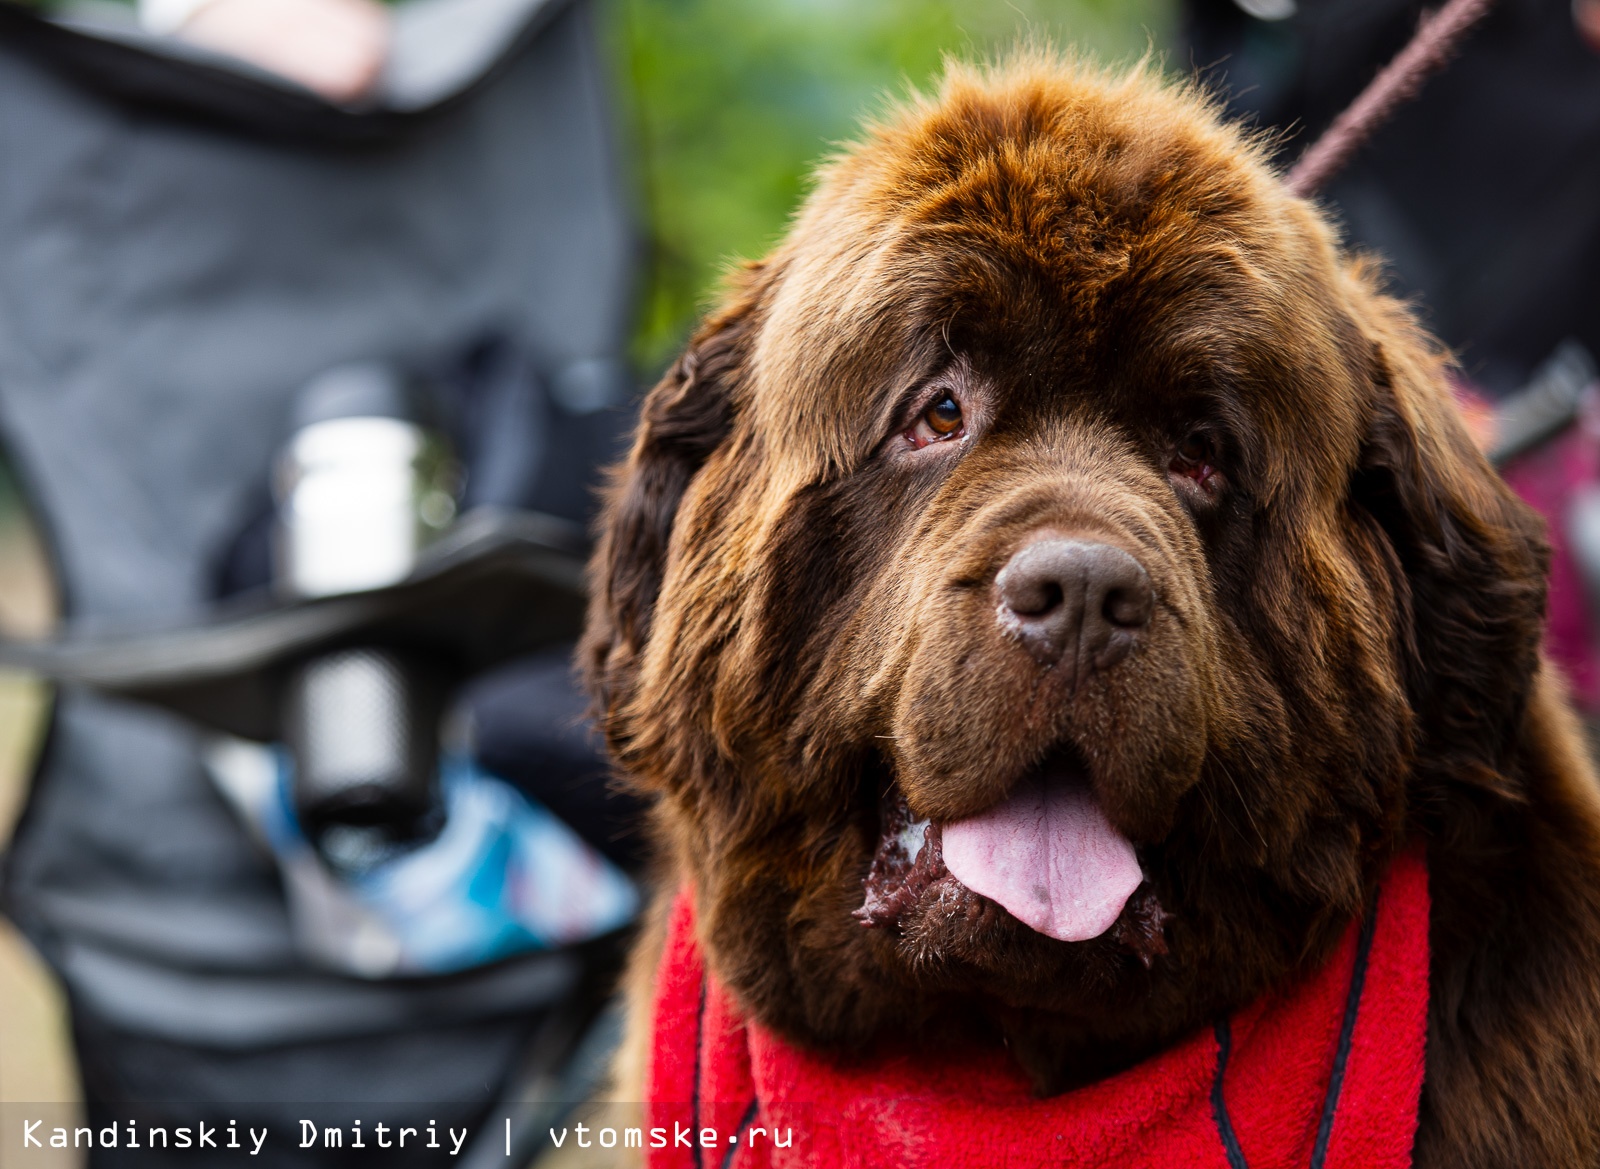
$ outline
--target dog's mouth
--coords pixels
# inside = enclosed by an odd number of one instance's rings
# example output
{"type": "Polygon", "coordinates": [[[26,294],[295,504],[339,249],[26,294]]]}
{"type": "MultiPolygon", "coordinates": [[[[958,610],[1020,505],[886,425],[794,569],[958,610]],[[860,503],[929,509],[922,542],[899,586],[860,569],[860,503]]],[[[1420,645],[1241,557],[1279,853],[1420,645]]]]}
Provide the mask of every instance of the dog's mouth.
{"type": "Polygon", "coordinates": [[[972,817],[946,823],[915,818],[897,784],[891,786],[880,807],[881,838],[864,883],[864,902],[854,915],[867,927],[898,928],[905,915],[937,887],[938,896],[974,894],[999,904],[1009,915],[1036,932],[1063,942],[1085,942],[1106,935],[1134,953],[1148,969],[1155,957],[1166,953],[1165,926],[1169,918],[1147,883],[1133,844],[1112,825],[1095,799],[1085,769],[1071,755],[1058,753],[1015,783],[1005,799],[972,817]]]}

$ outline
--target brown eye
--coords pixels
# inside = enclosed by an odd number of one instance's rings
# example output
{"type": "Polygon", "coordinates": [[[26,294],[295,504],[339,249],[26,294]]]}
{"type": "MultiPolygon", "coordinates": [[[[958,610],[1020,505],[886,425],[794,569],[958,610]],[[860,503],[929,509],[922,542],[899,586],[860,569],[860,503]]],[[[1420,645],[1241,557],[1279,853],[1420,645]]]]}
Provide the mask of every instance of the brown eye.
{"type": "Polygon", "coordinates": [[[1169,464],[1170,473],[1184,477],[1210,492],[1215,490],[1220,481],[1216,479],[1216,446],[1211,437],[1202,430],[1191,431],[1174,449],[1169,464]]]}
{"type": "Polygon", "coordinates": [[[1193,465],[1205,464],[1211,462],[1211,445],[1207,436],[1199,432],[1194,432],[1187,436],[1177,448],[1177,458],[1182,462],[1193,465]]]}
{"type": "Polygon", "coordinates": [[[923,416],[930,429],[939,435],[948,436],[961,429],[963,420],[961,410],[953,398],[947,395],[929,408],[923,416]]]}
{"type": "Polygon", "coordinates": [[[964,416],[960,405],[951,394],[945,394],[937,399],[923,411],[913,426],[905,432],[905,438],[912,447],[919,449],[934,443],[945,442],[963,438],[966,434],[964,416]]]}

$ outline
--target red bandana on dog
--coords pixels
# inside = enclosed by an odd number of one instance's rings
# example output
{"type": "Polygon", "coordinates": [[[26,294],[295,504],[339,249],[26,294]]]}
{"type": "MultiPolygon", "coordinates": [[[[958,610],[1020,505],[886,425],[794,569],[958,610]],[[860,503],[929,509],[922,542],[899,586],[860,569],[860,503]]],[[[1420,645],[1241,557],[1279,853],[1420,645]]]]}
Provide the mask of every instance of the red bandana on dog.
{"type": "Polygon", "coordinates": [[[791,1169],[858,1165],[861,1169],[1132,1166],[1234,1169],[1309,1165],[1322,1169],[1383,1169],[1410,1165],[1423,1073],[1427,1007],[1429,897],[1425,864],[1416,850],[1398,858],[1382,883],[1375,913],[1349,931],[1325,967],[1136,1067],[1092,1086],[1047,1099],[1034,1098],[1024,1077],[1002,1050],[937,1057],[904,1054],[844,1065],[794,1047],[741,1016],[731,997],[704,970],[689,892],[678,894],[658,975],[644,1145],[650,1169],[791,1169]]]}

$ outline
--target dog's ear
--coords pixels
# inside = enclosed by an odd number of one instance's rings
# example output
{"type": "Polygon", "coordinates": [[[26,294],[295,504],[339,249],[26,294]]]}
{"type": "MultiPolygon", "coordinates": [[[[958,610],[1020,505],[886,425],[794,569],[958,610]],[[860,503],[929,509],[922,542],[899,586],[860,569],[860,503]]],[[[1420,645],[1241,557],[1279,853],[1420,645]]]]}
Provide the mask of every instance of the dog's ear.
{"type": "Polygon", "coordinates": [[[631,452],[613,471],[599,520],[597,544],[589,566],[590,599],[585,632],[579,648],[579,663],[602,724],[629,691],[638,653],[647,640],[680,502],[692,479],[733,429],[739,380],[752,332],[754,270],[747,270],[743,286],[727,306],[702,324],[685,351],[643,401],[631,452]]]}
{"type": "Polygon", "coordinates": [[[1472,441],[1451,394],[1445,358],[1400,305],[1376,295],[1363,304],[1362,325],[1369,341],[1373,409],[1351,497],[1376,521],[1391,548],[1402,615],[1407,684],[1418,721],[1418,757],[1441,769],[1437,779],[1516,794],[1507,766],[1539,665],[1549,554],[1542,519],[1506,486],[1472,441]]]}

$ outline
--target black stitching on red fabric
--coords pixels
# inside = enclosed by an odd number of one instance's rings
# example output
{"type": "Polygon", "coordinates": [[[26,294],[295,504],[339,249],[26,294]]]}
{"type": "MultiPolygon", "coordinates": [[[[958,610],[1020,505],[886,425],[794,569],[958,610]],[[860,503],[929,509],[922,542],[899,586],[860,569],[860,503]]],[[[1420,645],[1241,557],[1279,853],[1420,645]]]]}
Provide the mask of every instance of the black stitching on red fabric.
{"type": "Polygon", "coordinates": [[[1224,1076],[1231,1048],[1231,1032],[1228,1020],[1224,1017],[1215,1024],[1215,1035],[1218,1046],[1218,1059],[1211,1095],[1213,1117],[1230,1169],[1248,1169],[1247,1163],[1228,1114],[1224,1093],[1224,1076]]]}
{"type": "Polygon", "coordinates": [[[1334,1061],[1310,1164],[1311,1169],[1323,1169],[1361,1000],[1379,906],[1376,899],[1362,927],[1334,1061]]]}
{"type": "Polygon", "coordinates": [[[707,1002],[707,981],[703,975],[700,992],[695,1035],[694,1073],[692,1086],[691,1107],[693,1162],[696,1169],[705,1169],[699,1140],[701,1101],[701,1088],[704,1026],[707,1002]]]}
{"type": "MultiPolygon", "coordinates": [[[[1310,1163],[1311,1169],[1323,1169],[1358,1015],[1374,938],[1378,908],[1376,899],[1362,926],[1336,1052],[1310,1163]]],[[[1226,1017],[1215,1024],[1218,1058],[1211,1094],[1213,1117],[1230,1169],[1249,1169],[1227,1110],[1223,1083],[1231,1048],[1231,1028],[1226,1017]]],[[[696,1022],[694,1075],[690,1115],[697,1139],[700,1125],[701,1085],[707,984],[703,977],[696,1022]]],[[[759,1111],[759,1100],[753,1097],[741,1120],[736,1136],[743,1137],[759,1111]]],[[[731,1142],[722,1160],[721,1169],[731,1169],[740,1144],[731,1142]]],[[[693,1143],[695,1169],[705,1169],[699,1139],[693,1143]]]]}
{"type": "Polygon", "coordinates": [[[742,1145],[742,1139],[758,1114],[759,1108],[759,1099],[753,1096],[740,1122],[733,1141],[731,1141],[723,1159],[721,1169],[732,1169],[737,1152],[742,1145]]]}

